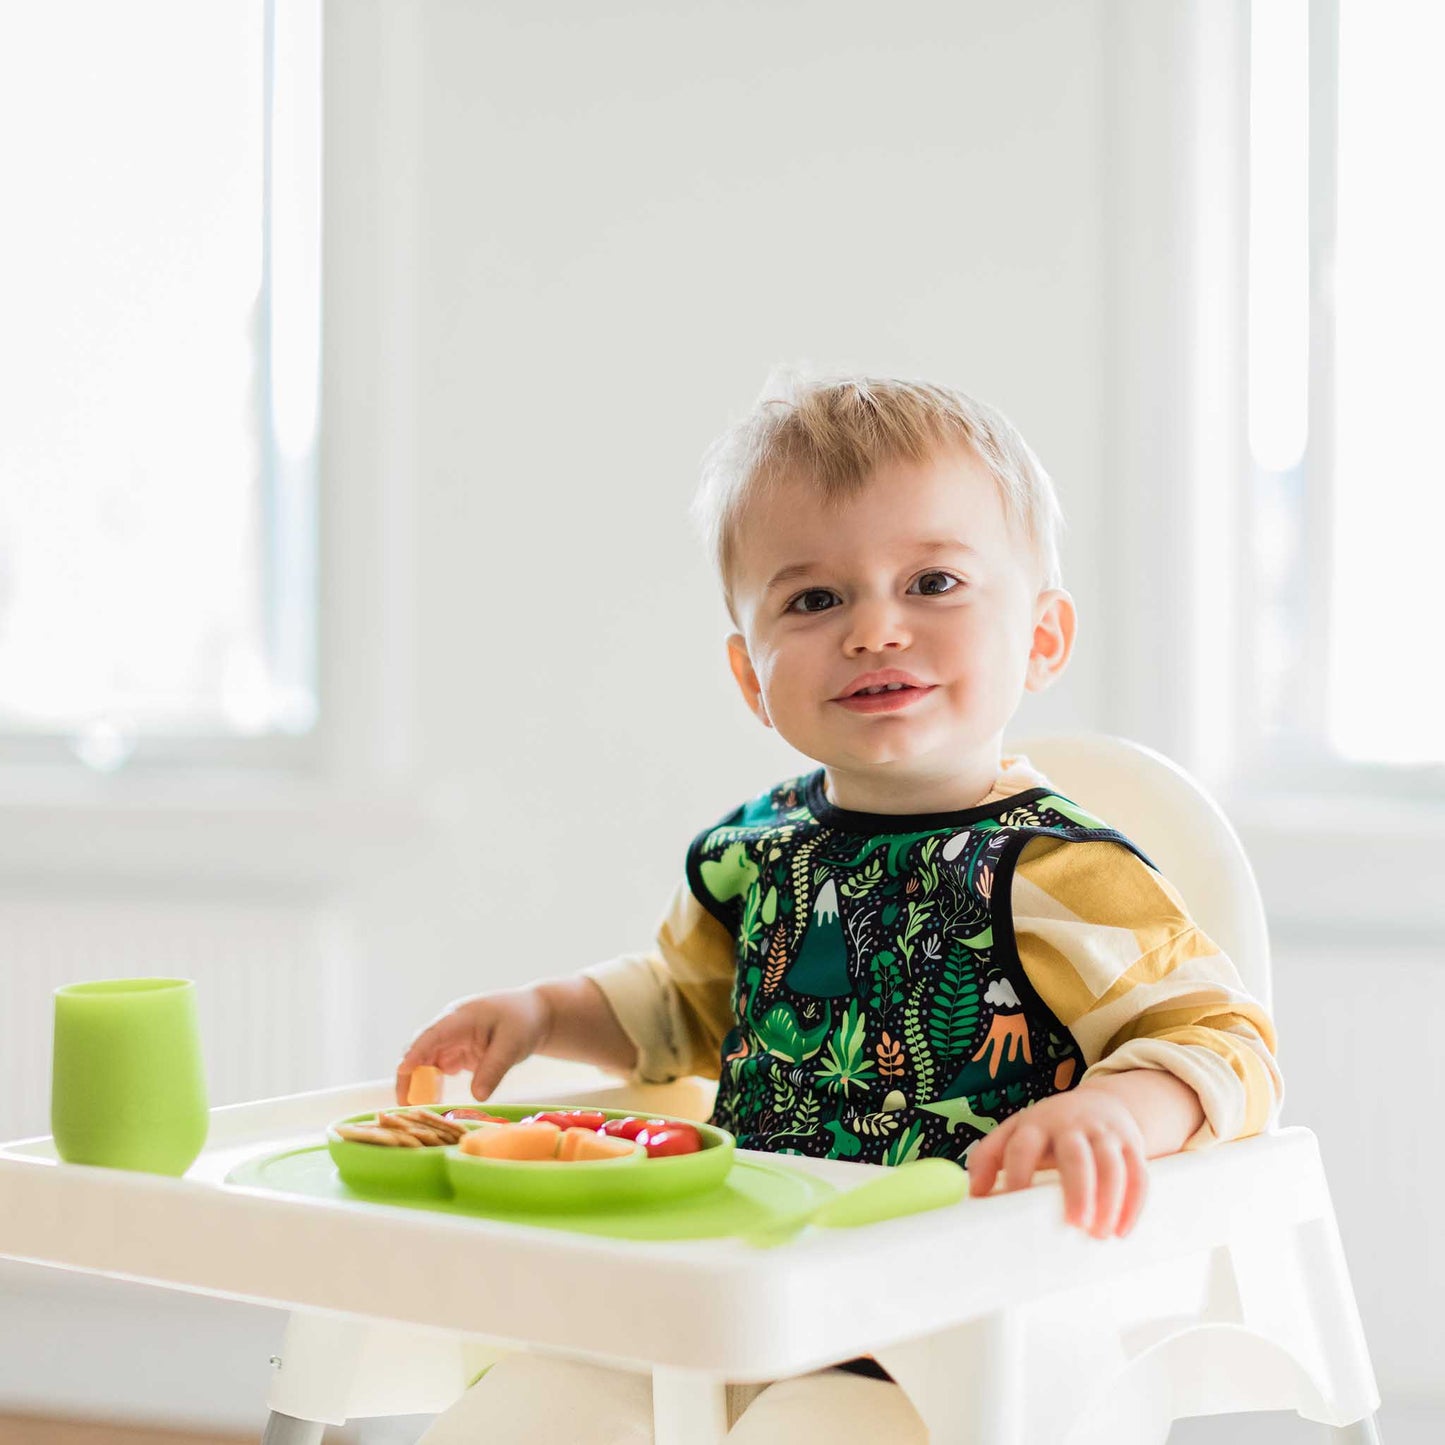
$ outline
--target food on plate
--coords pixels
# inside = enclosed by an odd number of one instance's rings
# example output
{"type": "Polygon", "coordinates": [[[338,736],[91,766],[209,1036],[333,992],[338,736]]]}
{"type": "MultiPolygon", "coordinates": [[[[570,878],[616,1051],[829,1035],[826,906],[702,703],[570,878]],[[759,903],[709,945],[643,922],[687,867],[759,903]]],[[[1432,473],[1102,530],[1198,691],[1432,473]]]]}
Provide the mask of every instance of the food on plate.
{"type": "Polygon", "coordinates": [[[701,1136],[695,1128],[686,1124],[664,1124],[660,1126],[649,1126],[637,1134],[635,1142],[642,1145],[650,1159],[696,1153],[702,1149],[701,1136]]]}
{"type": "Polygon", "coordinates": [[[655,1118],[647,1119],[630,1116],[625,1118],[608,1120],[602,1126],[602,1133],[642,1143],[650,1158],[698,1152],[702,1149],[702,1136],[692,1124],[655,1118]]]}
{"type": "Polygon", "coordinates": [[[413,1070],[408,1083],[408,1105],[413,1106],[441,1103],[444,1079],[439,1069],[430,1065],[422,1065],[413,1070]]]}
{"type": "Polygon", "coordinates": [[[594,1130],[579,1126],[564,1129],[558,1144],[556,1158],[565,1161],[579,1161],[623,1157],[633,1154],[634,1146],[628,1141],[604,1135],[594,1130]]]}
{"type": "Polygon", "coordinates": [[[416,1109],[405,1111],[382,1112],[378,1114],[378,1123],[380,1127],[399,1130],[416,1138],[425,1146],[445,1145],[457,1143],[467,1131],[462,1124],[445,1119],[428,1110],[416,1109]]]}
{"type": "Polygon", "coordinates": [[[433,1147],[458,1143],[468,1131],[463,1124],[446,1119],[430,1110],[417,1108],[378,1112],[375,1121],[338,1126],[336,1131],[340,1137],[355,1142],[394,1147],[433,1147]]]}
{"type": "Polygon", "coordinates": [[[407,1147],[418,1148],[422,1147],[420,1140],[400,1131],[373,1125],[338,1125],[335,1132],[343,1139],[353,1142],[390,1147],[407,1147]]]}
{"type": "Polygon", "coordinates": [[[573,1109],[541,1112],[527,1117],[520,1122],[526,1123],[537,1121],[554,1123],[560,1128],[565,1129],[574,1127],[586,1129],[594,1132],[602,1128],[607,1116],[600,1110],[579,1109],[573,1109]]]}
{"type": "Polygon", "coordinates": [[[601,1133],[629,1140],[635,1140],[638,1134],[650,1127],[665,1127],[666,1121],[659,1119],[646,1119],[634,1116],[629,1116],[622,1118],[606,1120],[601,1127],[601,1133]]]}
{"type": "Polygon", "coordinates": [[[480,1128],[468,1134],[460,1143],[460,1152],[478,1158],[507,1160],[581,1162],[631,1156],[636,1148],[631,1142],[604,1135],[598,1131],[578,1126],[562,1129],[549,1120],[531,1119],[492,1128],[480,1128]]]}
{"type": "Polygon", "coordinates": [[[462,1119],[479,1126],[460,1139],[460,1152],[478,1158],[535,1161],[555,1160],[572,1162],[632,1156],[639,1145],[649,1159],[700,1153],[704,1146],[701,1131],[688,1122],[635,1116],[608,1118],[602,1111],[581,1109],[540,1111],[515,1121],[470,1108],[449,1111],[445,1118],[460,1129],[462,1119]]]}
{"type": "Polygon", "coordinates": [[[543,1122],[509,1124],[505,1127],[480,1128],[468,1134],[461,1142],[461,1152],[480,1158],[522,1160],[548,1160],[554,1158],[561,1131],[555,1124],[543,1122]]]}

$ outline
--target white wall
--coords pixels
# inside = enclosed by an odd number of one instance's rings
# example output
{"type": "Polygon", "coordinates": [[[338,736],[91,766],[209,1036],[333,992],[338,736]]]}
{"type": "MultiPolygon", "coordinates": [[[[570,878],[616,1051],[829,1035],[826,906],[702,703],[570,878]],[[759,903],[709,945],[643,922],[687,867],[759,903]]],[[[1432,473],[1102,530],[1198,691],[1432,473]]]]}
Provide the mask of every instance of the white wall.
{"type": "Polygon", "coordinates": [[[438,1003],[451,992],[567,967],[646,942],[695,831],[760,787],[804,765],[745,713],[724,667],[725,614],[685,513],[703,446],[758,390],[771,363],[795,360],[951,378],[1009,410],[1055,473],[1072,520],[1065,559],[1087,621],[1078,664],[1049,711],[1080,721],[1094,716],[1102,683],[1093,627],[1104,400],[1102,41],[1098,5],[914,5],[885,24],[874,5],[832,3],[598,7],[578,3],[544,7],[428,6],[419,42],[417,263],[420,274],[417,527],[419,553],[417,750],[425,776],[465,817],[454,931],[421,991],[438,1003]]]}
{"type": "MultiPolygon", "coordinates": [[[[1039,0],[1029,5],[929,0],[884,11],[872,3],[558,4],[540,7],[360,0],[328,9],[326,570],[335,779],[405,804],[417,832],[362,884],[327,881],[316,904],[346,912],[362,991],[355,1066],[384,1074],[415,1024],[455,993],[515,982],[645,944],[693,832],[752,791],[802,765],[744,713],[723,666],[724,614],[684,514],[702,447],[782,360],[942,376],[1010,412],[1056,477],[1070,522],[1064,566],[1084,616],[1079,655],[1065,682],[1020,724],[1123,727],[1146,713],[1120,704],[1159,685],[1120,680],[1109,621],[1117,607],[1118,459],[1138,447],[1120,419],[1139,416],[1140,344],[1117,333],[1126,315],[1147,329],[1172,272],[1157,263],[1140,300],[1120,259],[1156,253],[1147,183],[1119,200],[1120,136],[1168,87],[1121,99],[1119,88],[1149,69],[1148,47],[1120,69],[1120,18],[1158,13],[1107,0],[1039,0]]],[[[1439,1334],[1411,1304],[1445,1285],[1445,1263],[1429,1243],[1428,1202],[1445,1182],[1411,1130],[1440,1093],[1427,1049],[1400,1049],[1405,1021],[1438,1015],[1439,948],[1287,948],[1276,981],[1293,1120],[1320,1130],[1383,1384],[1399,1396],[1438,1390],[1439,1334]]],[[[19,1271],[5,1331],[0,1406],[147,1413],[131,1342],[116,1322],[137,1296],[117,1285],[65,1283],[61,1310],[35,1307],[36,1273],[19,1271]],[[85,1396],[50,1361],[85,1321],[98,1321],[85,1396]]],[[[212,1387],[184,1413],[236,1427],[255,1425],[276,1316],[169,1304],[157,1295],[145,1338],[212,1387]]]]}

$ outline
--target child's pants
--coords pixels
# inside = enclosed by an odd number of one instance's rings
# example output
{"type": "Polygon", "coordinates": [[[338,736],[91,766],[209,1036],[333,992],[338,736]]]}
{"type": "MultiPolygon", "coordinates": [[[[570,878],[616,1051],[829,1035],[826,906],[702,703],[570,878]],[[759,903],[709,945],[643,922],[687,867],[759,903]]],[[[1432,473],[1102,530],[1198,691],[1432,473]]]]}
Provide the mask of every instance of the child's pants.
{"type": "MultiPolygon", "coordinates": [[[[647,1375],[521,1352],[502,1359],[427,1431],[419,1445],[653,1445],[651,1385],[647,1375]]],[[[929,1433],[897,1384],[839,1370],[829,1370],[765,1386],[729,1386],[730,1445],[927,1445],[929,1433]]]]}

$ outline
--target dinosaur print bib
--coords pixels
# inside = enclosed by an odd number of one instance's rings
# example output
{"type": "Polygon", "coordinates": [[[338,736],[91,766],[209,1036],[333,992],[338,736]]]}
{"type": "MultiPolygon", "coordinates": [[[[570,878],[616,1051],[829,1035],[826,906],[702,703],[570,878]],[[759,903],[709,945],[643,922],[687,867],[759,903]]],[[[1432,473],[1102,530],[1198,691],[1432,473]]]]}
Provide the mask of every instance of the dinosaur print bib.
{"type": "Polygon", "coordinates": [[[839,809],[827,801],[822,769],[761,794],[696,839],[688,850],[687,877],[696,899],[726,927],[735,944],[737,964],[732,996],[736,1024],[724,1041],[714,1122],[737,1135],[739,1147],[894,1165],[934,1155],[962,1160],[971,1145],[1019,1108],[1076,1084],[1084,1068],[1076,1042],[1030,985],[1015,947],[1010,899],[1013,870],[1023,847],[1034,837],[1118,842],[1149,862],[1130,841],[1055,792],[1040,787],[967,811],[911,816],[868,814],[839,809]]]}

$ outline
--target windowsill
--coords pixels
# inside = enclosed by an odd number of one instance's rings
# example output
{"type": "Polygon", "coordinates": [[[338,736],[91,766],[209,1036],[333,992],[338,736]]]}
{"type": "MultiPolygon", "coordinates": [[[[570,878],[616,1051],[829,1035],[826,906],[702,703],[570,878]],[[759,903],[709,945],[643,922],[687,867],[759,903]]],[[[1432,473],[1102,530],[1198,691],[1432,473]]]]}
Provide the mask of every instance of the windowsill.
{"type": "Polygon", "coordinates": [[[1437,802],[1380,795],[1252,792],[1243,797],[1225,798],[1222,804],[1239,833],[1258,878],[1273,932],[1279,937],[1301,939],[1367,935],[1407,939],[1445,934],[1445,892],[1430,861],[1445,857],[1445,809],[1437,802]]]}
{"type": "Polygon", "coordinates": [[[6,882],[207,882],[228,885],[285,885],[309,888],[355,884],[402,861],[436,841],[444,822],[439,812],[409,792],[347,788],[305,777],[274,774],[95,775],[76,769],[15,769],[0,773],[0,877],[6,882]]]}

